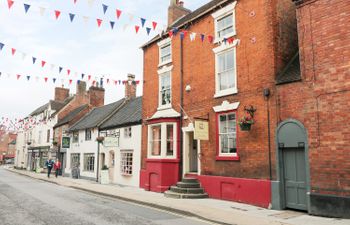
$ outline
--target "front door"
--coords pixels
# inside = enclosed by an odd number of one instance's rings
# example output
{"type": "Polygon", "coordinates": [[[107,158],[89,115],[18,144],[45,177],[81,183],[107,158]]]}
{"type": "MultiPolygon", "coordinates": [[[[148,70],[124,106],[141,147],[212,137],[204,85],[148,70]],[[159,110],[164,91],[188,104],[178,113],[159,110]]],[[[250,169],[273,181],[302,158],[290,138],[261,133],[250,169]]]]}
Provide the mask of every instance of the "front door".
{"type": "Polygon", "coordinates": [[[191,132],[189,136],[189,168],[191,173],[197,173],[198,171],[198,142],[193,137],[193,132],[191,132]]]}
{"type": "Polygon", "coordinates": [[[282,150],[284,179],[284,187],[286,203],[286,207],[296,209],[305,210],[307,209],[306,204],[306,178],[305,157],[304,148],[284,148],[282,150]]]}

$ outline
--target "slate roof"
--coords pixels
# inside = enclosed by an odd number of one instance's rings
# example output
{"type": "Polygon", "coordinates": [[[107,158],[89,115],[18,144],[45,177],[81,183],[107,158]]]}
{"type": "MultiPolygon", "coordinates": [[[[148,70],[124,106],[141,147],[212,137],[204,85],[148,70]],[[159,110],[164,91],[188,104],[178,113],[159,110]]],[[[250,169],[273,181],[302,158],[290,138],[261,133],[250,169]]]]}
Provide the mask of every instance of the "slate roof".
{"type": "Polygon", "coordinates": [[[30,116],[34,116],[39,114],[45,111],[48,107],[49,103],[47,103],[43,105],[38,108],[31,113],[30,116]]]}
{"type": "Polygon", "coordinates": [[[101,107],[95,108],[86,115],[76,123],[68,129],[70,130],[68,131],[74,131],[87,129],[97,127],[106,119],[117,109],[124,103],[125,99],[124,98],[118,101],[101,107]]]}
{"type": "Polygon", "coordinates": [[[63,102],[52,100],[51,100],[47,103],[39,107],[30,114],[30,116],[34,116],[44,112],[48,107],[50,105],[51,105],[51,109],[56,111],[57,112],[70,102],[73,98],[74,97],[67,97],[63,102]]]}
{"type": "Polygon", "coordinates": [[[126,102],[126,104],[101,125],[100,128],[101,130],[105,130],[109,128],[115,128],[130,125],[137,124],[141,124],[142,116],[142,97],[137,97],[126,102]]]}
{"type": "Polygon", "coordinates": [[[301,73],[299,57],[299,52],[295,54],[295,55],[282,71],[277,75],[276,80],[276,84],[283,84],[293,82],[302,80],[301,79],[301,73]]]}
{"type": "Polygon", "coordinates": [[[76,117],[79,113],[89,107],[88,106],[86,103],[85,105],[83,105],[73,110],[60,120],[58,122],[54,127],[55,128],[61,126],[70,122],[76,117]]]}
{"type": "MultiPolygon", "coordinates": [[[[234,2],[231,0],[213,0],[208,3],[200,7],[191,13],[188,14],[180,18],[172,24],[170,28],[168,28],[168,30],[175,27],[178,28],[182,27],[187,24],[194,20],[199,18],[202,16],[207,14],[210,9],[219,7],[223,4],[227,3],[228,2],[234,2]]],[[[147,46],[160,39],[162,38],[159,36],[157,36],[142,46],[140,47],[143,48],[147,46]]]]}

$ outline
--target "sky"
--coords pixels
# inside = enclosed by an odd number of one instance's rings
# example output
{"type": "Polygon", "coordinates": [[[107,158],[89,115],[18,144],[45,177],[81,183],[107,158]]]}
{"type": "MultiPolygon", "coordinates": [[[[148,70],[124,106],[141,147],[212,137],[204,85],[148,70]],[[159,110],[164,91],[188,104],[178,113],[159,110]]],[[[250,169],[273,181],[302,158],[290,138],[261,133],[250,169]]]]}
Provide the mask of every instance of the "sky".
{"type": "MultiPolygon", "coordinates": [[[[125,80],[128,73],[136,75],[136,79],[141,81],[137,89],[137,96],[142,95],[143,52],[139,47],[160,32],[167,23],[167,9],[171,0],[77,0],[76,5],[73,0],[16,0],[9,10],[7,0],[0,0],[0,43],[6,44],[0,53],[0,118],[18,119],[25,117],[37,108],[54,98],[54,88],[63,86],[70,89],[70,93],[75,94],[76,80],[81,79],[81,73],[85,74],[84,79],[87,80],[88,74],[92,75],[91,80],[98,79],[103,76],[105,85],[105,104],[116,101],[124,97],[124,86],[114,84],[112,80],[125,80]],[[148,35],[144,27],[140,29],[137,35],[135,31],[135,24],[141,26],[140,18],[146,19],[145,27],[152,27],[152,21],[157,22],[157,28],[148,35]],[[74,21],[70,22],[68,13],[75,13],[74,21]],[[120,18],[116,19],[116,8],[122,11],[120,18]],[[56,20],[54,10],[62,11],[60,15],[56,20]],[[102,19],[101,27],[97,27],[97,18],[102,19]],[[30,5],[29,11],[25,13],[24,4],[30,5]],[[107,5],[108,9],[104,15],[102,4],[107,5]],[[114,30],[110,26],[110,21],[115,21],[114,30]],[[38,59],[34,65],[32,61],[33,56],[38,59]],[[13,56],[11,48],[15,48],[16,52],[13,56]],[[59,66],[65,68],[59,74],[59,66]],[[107,86],[106,82],[108,77],[111,81],[107,86]],[[41,62],[46,62],[43,68],[41,62]],[[67,68],[71,70],[68,76],[67,68]],[[58,79],[53,84],[53,78],[58,79]],[[69,79],[73,80],[70,86],[69,79]],[[16,75],[21,75],[18,80],[16,75]],[[46,83],[44,77],[48,78],[46,83]],[[30,76],[29,81],[26,76],[30,76]]],[[[185,7],[193,10],[210,1],[208,0],[184,0],[185,7]]]]}

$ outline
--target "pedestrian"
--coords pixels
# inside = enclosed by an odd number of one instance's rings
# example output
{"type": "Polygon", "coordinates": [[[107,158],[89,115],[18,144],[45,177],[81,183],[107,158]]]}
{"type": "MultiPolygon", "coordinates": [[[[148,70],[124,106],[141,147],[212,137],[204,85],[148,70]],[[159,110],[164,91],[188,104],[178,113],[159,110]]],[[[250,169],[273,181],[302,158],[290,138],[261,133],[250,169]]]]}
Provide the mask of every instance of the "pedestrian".
{"type": "Polygon", "coordinates": [[[61,163],[58,158],[57,160],[54,164],[55,174],[56,179],[57,177],[58,176],[61,169],[61,163]]]}
{"type": "Polygon", "coordinates": [[[49,179],[50,177],[51,171],[53,167],[54,162],[53,161],[51,158],[47,160],[45,164],[47,168],[48,172],[47,176],[48,176],[49,179]]]}

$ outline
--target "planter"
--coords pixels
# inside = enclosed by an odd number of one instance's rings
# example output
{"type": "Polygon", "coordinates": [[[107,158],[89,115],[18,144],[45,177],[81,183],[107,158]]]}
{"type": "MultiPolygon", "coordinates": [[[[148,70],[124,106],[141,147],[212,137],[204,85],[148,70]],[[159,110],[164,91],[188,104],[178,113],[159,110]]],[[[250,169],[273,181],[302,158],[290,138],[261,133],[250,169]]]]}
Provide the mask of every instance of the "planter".
{"type": "Polygon", "coordinates": [[[251,125],[253,124],[249,123],[243,123],[239,125],[241,126],[240,127],[241,131],[250,131],[251,129],[251,125]]]}
{"type": "Polygon", "coordinates": [[[101,174],[100,181],[101,184],[109,184],[109,170],[101,170],[101,174]]]}
{"type": "Polygon", "coordinates": [[[104,141],[104,137],[102,136],[103,137],[100,136],[96,138],[96,140],[98,143],[102,143],[104,141]]]}

